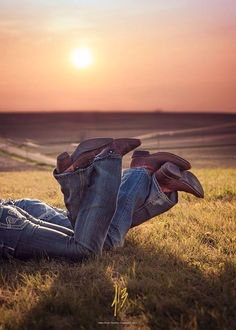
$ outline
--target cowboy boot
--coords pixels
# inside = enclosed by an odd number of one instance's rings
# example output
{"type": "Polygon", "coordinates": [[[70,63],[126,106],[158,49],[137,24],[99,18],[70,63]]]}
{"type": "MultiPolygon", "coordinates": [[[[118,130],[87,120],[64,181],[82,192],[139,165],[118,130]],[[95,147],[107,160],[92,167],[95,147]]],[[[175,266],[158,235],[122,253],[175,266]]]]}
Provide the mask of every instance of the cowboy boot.
{"type": "Polygon", "coordinates": [[[84,141],[80,143],[73,153],[72,152],[71,156],[66,152],[64,152],[57,157],[57,173],[68,172],[72,172],[77,168],[81,167],[82,168],[88,166],[90,162],[94,159],[95,156],[101,152],[104,148],[105,147],[113,141],[113,139],[111,138],[98,138],[94,139],[89,139],[84,141]]]}
{"type": "MultiPolygon", "coordinates": [[[[90,180],[90,177],[94,171],[94,166],[89,166],[84,170],[76,169],[71,173],[57,173],[56,168],[53,173],[55,178],[61,186],[61,190],[64,196],[64,202],[66,207],[68,211],[68,216],[71,221],[73,228],[80,208],[80,202],[82,199],[88,188],[90,180]]],[[[113,140],[106,145],[104,149],[98,155],[97,153],[101,148],[99,145],[98,149],[93,150],[98,157],[102,157],[106,158],[110,157],[112,153],[122,156],[128,152],[139,146],[141,142],[137,139],[132,139],[125,138],[113,140]]],[[[85,165],[85,161],[90,162],[93,154],[89,152],[81,152],[78,157],[75,161],[75,165],[80,163],[80,157],[85,165]]],[[[93,155],[92,162],[94,159],[93,155]]]]}
{"type": "Polygon", "coordinates": [[[139,139],[131,138],[117,138],[119,139],[115,139],[99,154],[99,156],[103,156],[103,154],[105,154],[109,152],[113,152],[121,156],[123,156],[132,150],[136,148],[141,145],[141,141],[139,139]]]}
{"type": "Polygon", "coordinates": [[[204,198],[204,193],[203,188],[201,184],[195,175],[189,171],[180,171],[178,167],[174,164],[167,162],[161,168],[154,173],[161,187],[164,192],[183,191],[191,194],[199,198],[204,198]],[[178,179],[177,177],[180,173],[180,177],[178,179]]]}
{"type": "Polygon", "coordinates": [[[140,139],[126,138],[115,139],[109,138],[99,138],[95,139],[91,139],[81,142],[71,156],[66,152],[64,152],[57,157],[57,173],[68,172],[72,172],[76,169],[85,167],[89,165],[93,160],[96,156],[102,152],[106,153],[108,149],[108,151],[113,151],[122,156],[140,145],[141,143],[140,139]]]}
{"type": "Polygon", "coordinates": [[[187,170],[191,168],[191,164],[185,159],[177,155],[167,152],[159,152],[151,154],[147,151],[138,150],[133,153],[130,167],[133,168],[138,167],[142,167],[146,168],[152,172],[153,173],[158,169],[165,163],[167,162],[171,162],[178,166],[181,170],[187,170]]]}

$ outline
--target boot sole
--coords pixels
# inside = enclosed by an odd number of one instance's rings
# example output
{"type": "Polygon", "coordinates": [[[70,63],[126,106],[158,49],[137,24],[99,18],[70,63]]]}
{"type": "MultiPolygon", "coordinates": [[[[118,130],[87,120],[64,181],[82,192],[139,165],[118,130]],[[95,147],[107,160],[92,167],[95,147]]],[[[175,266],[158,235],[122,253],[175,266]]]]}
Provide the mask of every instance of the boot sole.
{"type": "Polygon", "coordinates": [[[82,167],[86,167],[89,163],[91,161],[104,149],[107,147],[112,147],[113,142],[117,143],[126,141],[128,143],[136,142],[129,150],[125,152],[125,154],[132,150],[141,144],[141,141],[137,139],[127,138],[114,139],[112,138],[96,138],[98,139],[93,139],[87,140],[79,144],[79,145],[71,156],[72,162],[72,164],[64,171],[73,171],[77,168],[82,167]]]}
{"type": "Polygon", "coordinates": [[[84,141],[80,143],[76,149],[72,154],[71,157],[72,161],[74,161],[81,155],[86,152],[95,150],[99,148],[104,147],[111,143],[115,139],[111,138],[97,138],[95,139],[89,139],[84,141]]]}

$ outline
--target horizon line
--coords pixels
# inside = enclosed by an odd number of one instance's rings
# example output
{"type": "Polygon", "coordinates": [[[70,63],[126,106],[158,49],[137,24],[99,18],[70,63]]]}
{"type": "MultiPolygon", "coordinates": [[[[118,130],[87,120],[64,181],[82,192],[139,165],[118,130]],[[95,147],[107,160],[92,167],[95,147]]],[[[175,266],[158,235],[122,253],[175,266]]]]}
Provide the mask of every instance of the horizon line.
{"type": "Polygon", "coordinates": [[[206,111],[188,110],[190,111],[169,110],[165,110],[159,109],[161,110],[0,110],[0,114],[28,114],[26,113],[33,114],[47,114],[52,113],[56,114],[61,113],[93,113],[114,114],[120,113],[129,114],[138,114],[136,113],[145,114],[236,114],[236,109],[232,111],[217,111],[219,110],[209,111],[211,110],[206,111]]]}

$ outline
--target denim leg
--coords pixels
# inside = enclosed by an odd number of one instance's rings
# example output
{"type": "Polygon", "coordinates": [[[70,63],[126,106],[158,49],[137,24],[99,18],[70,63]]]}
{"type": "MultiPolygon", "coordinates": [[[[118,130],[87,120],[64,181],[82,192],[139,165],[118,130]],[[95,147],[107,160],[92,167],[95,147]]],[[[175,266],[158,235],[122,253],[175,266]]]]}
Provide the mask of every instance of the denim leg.
{"type": "Polygon", "coordinates": [[[62,226],[58,225],[54,223],[44,221],[40,219],[38,219],[27,213],[27,212],[20,208],[14,205],[14,208],[20,213],[29,221],[33,224],[38,225],[38,226],[48,228],[54,230],[59,231],[65,234],[70,236],[74,236],[74,232],[72,229],[62,226]]]}
{"type": "MultiPolygon", "coordinates": [[[[55,225],[54,229],[39,225],[32,222],[32,216],[28,215],[30,219],[29,221],[26,212],[13,205],[2,205],[0,207],[0,257],[6,258],[15,257],[21,259],[30,259],[34,257],[42,257],[65,258],[76,261],[80,261],[92,254],[85,248],[75,241],[74,237],[60,231],[57,231],[55,228],[60,226],[55,225]]],[[[68,228],[60,227],[64,230],[70,231],[68,228]]],[[[53,225],[53,224],[46,223],[49,225],[53,225]]],[[[37,219],[35,219],[35,220],[37,224],[37,219]]]]}
{"type": "MultiPolygon", "coordinates": [[[[101,253],[103,245],[116,205],[116,200],[121,178],[121,157],[112,154],[102,158],[98,157],[90,167],[79,171],[83,173],[84,178],[88,183],[85,194],[80,202],[80,209],[77,216],[75,227],[75,235],[71,236],[60,231],[37,224],[30,217],[30,221],[24,212],[13,205],[0,205],[0,245],[3,251],[7,250],[12,255],[18,258],[28,259],[28,258],[45,256],[52,257],[65,258],[75,260],[82,260],[92,255],[101,253]]],[[[76,177],[71,172],[66,175],[70,180],[70,176],[76,177]]],[[[49,226],[54,224],[47,223],[49,226]]]]}
{"type": "Polygon", "coordinates": [[[151,184],[151,177],[146,169],[140,168],[133,168],[125,171],[124,172],[118,194],[116,211],[112,219],[108,232],[105,243],[106,248],[109,247],[117,247],[123,245],[125,236],[130,228],[132,224],[133,215],[136,209],[141,205],[143,205],[149,193],[151,184]]]}
{"type": "Polygon", "coordinates": [[[74,236],[70,236],[65,234],[60,231],[54,230],[44,227],[40,226],[36,226],[30,223],[25,229],[15,250],[14,257],[21,259],[28,259],[45,257],[50,258],[62,258],[67,260],[76,261],[82,261],[94,255],[93,253],[76,241],[74,236]]]}
{"type": "Polygon", "coordinates": [[[77,217],[81,202],[83,200],[87,187],[88,187],[93,170],[93,166],[89,166],[89,167],[77,170],[71,173],[65,173],[57,174],[55,170],[54,170],[53,174],[55,178],[59,184],[64,197],[64,203],[66,208],[68,212],[68,217],[70,221],[73,228],[74,228],[77,217]]]}
{"type": "Polygon", "coordinates": [[[55,178],[61,186],[61,190],[64,196],[64,201],[69,213],[69,218],[75,223],[74,227],[75,239],[90,250],[97,254],[101,254],[102,249],[109,226],[116,207],[116,200],[121,178],[121,157],[112,153],[102,157],[97,156],[94,161],[88,168],[78,169],[72,173],[66,173],[58,174],[54,173],[55,178]]]}
{"type": "Polygon", "coordinates": [[[162,191],[158,182],[155,175],[152,175],[151,186],[150,192],[145,201],[144,204],[139,206],[135,211],[133,215],[132,223],[131,227],[137,226],[154,217],[159,215],[169,210],[178,203],[178,194],[176,191],[167,194],[162,191]]]}
{"type": "Polygon", "coordinates": [[[29,222],[25,218],[21,213],[17,212],[13,206],[6,206],[1,203],[0,206],[0,257],[5,257],[14,256],[14,252],[20,237],[21,233],[25,228],[29,222]]]}
{"type": "Polygon", "coordinates": [[[22,209],[35,218],[58,225],[71,229],[72,229],[72,227],[71,223],[68,218],[67,213],[65,210],[60,209],[52,207],[45,203],[39,200],[35,199],[23,198],[25,199],[21,199],[13,201],[12,201],[14,205],[22,209]]]}
{"type": "Polygon", "coordinates": [[[123,246],[125,236],[129,229],[142,223],[172,208],[178,201],[178,196],[176,192],[173,192],[167,195],[161,191],[160,187],[154,175],[152,177],[145,169],[137,168],[133,168],[125,171],[121,182],[121,186],[118,195],[118,202],[116,212],[114,215],[104,244],[107,248],[123,246]]]}
{"type": "Polygon", "coordinates": [[[84,246],[96,254],[101,254],[104,242],[114,213],[116,209],[117,196],[121,180],[121,157],[113,155],[109,158],[101,158],[97,157],[94,162],[89,184],[85,192],[83,200],[81,201],[75,226],[75,238],[84,246]]]}

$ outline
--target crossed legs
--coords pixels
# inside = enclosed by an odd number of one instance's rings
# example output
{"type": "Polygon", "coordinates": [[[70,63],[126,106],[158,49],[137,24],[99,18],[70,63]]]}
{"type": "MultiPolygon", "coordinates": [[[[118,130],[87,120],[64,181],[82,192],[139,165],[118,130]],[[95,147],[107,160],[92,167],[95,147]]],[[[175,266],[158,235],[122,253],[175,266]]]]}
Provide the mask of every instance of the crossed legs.
{"type": "MultiPolygon", "coordinates": [[[[61,186],[69,216],[69,220],[63,211],[52,208],[35,200],[33,208],[31,203],[24,200],[16,201],[14,207],[10,205],[0,205],[0,238],[4,237],[3,245],[8,248],[11,254],[20,258],[30,258],[34,256],[63,257],[77,260],[81,260],[92,254],[101,254],[103,246],[107,248],[123,246],[125,236],[130,228],[138,225],[151,218],[168,210],[178,202],[177,187],[181,190],[195,194],[199,192],[193,187],[201,188],[198,183],[190,172],[183,171],[183,174],[191,174],[185,177],[179,174],[180,178],[175,178],[179,168],[166,167],[165,159],[159,159],[166,155],[159,153],[142,157],[131,164],[131,168],[125,171],[121,181],[121,156],[136,147],[139,141],[132,139],[119,139],[108,142],[109,150],[105,148],[101,153],[97,154],[96,148],[91,150],[91,143],[88,147],[84,142],[82,150],[78,145],[76,151],[78,155],[72,164],[73,170],[65,171],[59,173],[54,171],[54,175],[61,186]],[[165,185],[169,185],[172,189],[167,189],[167,194],[159,183],[159,176],[153,167],[159,166],[158,161],[164,162],[160,178],[164,177],[165,185]],[[86,167],[76,168],[81,160],[86,167]],[[33,215],[40,219],[35,219],[33,215]],[[29,213],[24,212],[22,208],[29,213]]],[[[184,159],[167,153],[167,157],[171,157],[173,161],[182,164],[184,159]]]]}
{"type": "MultiPolygon", "coordinates": [[[[155,177],[149,171],[144,168],[132,168],[124,171],[122,176],[117,198],[116,210],[112,218],[106,237],[104,244],[106,248],[112,248],[122,246],[126,235],[129,229],[135,226],[139,225],[153,217],[165,212],[174,206],[178,201],[178,197],[177,192],[173,192],[167,195],[163,193],[155,177]]],[[[44,224],[48,222],[59,225],[57,229],[63,231],[63,226],[72,229],[72,225],[68,218],[62,210],[55,210],[46,204],[36,200],[31,200],[23,199],[14,202],[15,205],[20,207],[33,216],[44,220],[44,224]]],[[[79,202],[80,194],[74,193],[72,188],[68,196],[75,198],[79,202]]],[[[68,180],[73,181],[73,187],[79,172],[74,176],[69,175],[68,180]]],[[[62,186],[64,187],[64,181],[67,180],[67,176],[64,176],[62,180],[57,176],[56,176],[62,186]]],[[[85,187],[80,186],[81,182],[80,180],[76,182],[84,192],[85,187]]],[[[75,191],[79,191],[79,187],[77,187],[75,191]]],[[[91,204],[88,203],[88,209],[91,204]]],[[[67,199],[66,195],[63,196],[67,199]]]]}
{"type": "Polygon", "coordinates": [[[67,173],[64,178],[65,182],[71,175],[74,175],[74,180],[78,180],[77,184],[87,183],[86,191],[80,201],[80,208],[76,219],[74,233],[72,237],[70,229],[66,229],[66,233],[58,227],[52,228],[44,225],[44,223],[37,223],[37,219],[27,217],[22,211],[13,205],[0,205],[0,227],[1,251],[6,252],[14,257],[26,259],[34,257],[46,256],[51,257],[57,257],[75,260],[82,260],[88,256],[100,254],[105,240],[110,223],[116,207],[116,201],[121,178],[121,156],[113,154],[96,159],[88,168],[80,169],[72,173],[67,173]]]}

